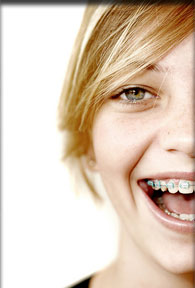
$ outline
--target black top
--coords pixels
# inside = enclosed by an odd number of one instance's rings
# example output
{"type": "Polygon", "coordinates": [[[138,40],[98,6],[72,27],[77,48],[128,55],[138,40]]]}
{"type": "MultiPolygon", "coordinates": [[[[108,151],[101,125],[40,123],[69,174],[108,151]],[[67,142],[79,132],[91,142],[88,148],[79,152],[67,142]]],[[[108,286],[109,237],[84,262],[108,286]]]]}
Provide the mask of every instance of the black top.
{"type": "Polygon", "coordinates": [[[92,277],[88,278],[85,280],[79,283],[74,286],[70,287],[73,288],[88,288],[89,287],[89,283],[91,279],[91,278],[92,277]]]}

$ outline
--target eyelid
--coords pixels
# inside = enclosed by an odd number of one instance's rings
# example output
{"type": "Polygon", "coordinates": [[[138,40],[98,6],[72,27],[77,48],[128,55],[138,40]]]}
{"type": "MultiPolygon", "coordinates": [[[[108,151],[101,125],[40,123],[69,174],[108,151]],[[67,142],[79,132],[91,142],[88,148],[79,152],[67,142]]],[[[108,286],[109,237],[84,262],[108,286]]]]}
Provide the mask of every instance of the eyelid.
{"type": "Polygon", "coordinates": [[[116,99],[116,98],[120,97],[120,95],[126,91],[127,91],[134,88],[138,89],[142,89],[146,91],[147,92],[151,93],[153,95],[157,98],[159,97],[159,94],[151,87],[146,85],[132,84],[131,85],[120,87],[122,88],[117,89],[117,91],[115,91],[111,97],[112,99],[116,99]]]}

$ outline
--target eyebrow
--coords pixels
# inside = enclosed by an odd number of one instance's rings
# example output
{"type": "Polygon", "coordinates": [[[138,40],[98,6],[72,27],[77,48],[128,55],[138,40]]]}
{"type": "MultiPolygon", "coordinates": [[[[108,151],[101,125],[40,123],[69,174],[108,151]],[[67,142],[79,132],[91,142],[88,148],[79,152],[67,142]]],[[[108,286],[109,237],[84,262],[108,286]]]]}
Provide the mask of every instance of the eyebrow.
{"type": "Polygon", "coordinates": [[[149,71],[153,71],[157,72],[164,73],[170,72],[170,68],[168,67],[164,67],[158,64],[150,64],[150,65],[146,67],[146,72],[147,70],[149,71]]]}

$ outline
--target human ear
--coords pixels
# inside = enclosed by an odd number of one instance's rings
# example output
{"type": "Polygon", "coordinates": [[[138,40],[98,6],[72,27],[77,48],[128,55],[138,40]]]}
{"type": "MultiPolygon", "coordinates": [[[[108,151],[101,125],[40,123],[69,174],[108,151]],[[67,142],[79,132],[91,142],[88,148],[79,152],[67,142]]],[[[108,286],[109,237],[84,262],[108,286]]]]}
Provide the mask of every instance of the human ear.
{"type": "Polygon", "coordinates": [[[97,164],[95,155],[94,150],[91,144],[86,154],[85,161],[86,163],[85,164],[88,169],[92,171],[98,171],[98,164],[97,164]]]}

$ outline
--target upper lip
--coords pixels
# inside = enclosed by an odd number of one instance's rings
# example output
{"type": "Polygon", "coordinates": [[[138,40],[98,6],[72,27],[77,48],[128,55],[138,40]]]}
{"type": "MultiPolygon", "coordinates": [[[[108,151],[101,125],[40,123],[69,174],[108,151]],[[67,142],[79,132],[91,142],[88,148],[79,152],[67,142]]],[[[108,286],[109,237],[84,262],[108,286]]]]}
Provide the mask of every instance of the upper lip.
{"type": "Polygon", "coordinates": [[[169,171],[171,172],[164,172],[157,174],[152,175],[147,177],[144,178],[147,179],[145,178],[149,179],[154,180],[156,179],[157,180],[174,179],[181,179],[191,181],[195,181],[195,172],[173,172],[169,171]]]}

